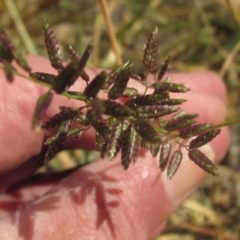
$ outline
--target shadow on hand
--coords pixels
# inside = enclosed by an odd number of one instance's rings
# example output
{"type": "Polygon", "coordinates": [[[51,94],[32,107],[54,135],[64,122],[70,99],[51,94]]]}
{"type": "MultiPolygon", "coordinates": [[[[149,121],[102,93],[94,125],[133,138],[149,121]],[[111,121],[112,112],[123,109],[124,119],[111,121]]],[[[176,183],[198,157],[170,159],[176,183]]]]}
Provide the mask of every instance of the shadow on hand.
{"type": "Polygon", "coordinates": [[[61,178],[67,176],[74,171],[73,170],[62,173],[58,173],[54,176],[42,176],[43,181],[39,180],[37,175],[25,180],[23,184],[18,184],[18,186],[11,188],[7,194],[15,200],[10,200],[0,201],[0,209],[4,210],[6,213],[9,212],[14,226],[18,226],[18,234],[26,240],[32,240],[36,229],[34,225],[35,218],[37,217],[37,212],[45,212],[52,211],[58,208],[64,207],[61,203],[61,199],[69,196],[72,201],[72,204],[83,205],[88,197],[93,197],[97,207],[96,220],[96,229],[99,229],[105,221],[106,221],[113,236],[115,236],[115,230],[111,214],[111,208],[115,208],[119,206],[118,198],[109,201],[107,195],[112,196],[118,195],[122,193],[122,189],[115,188],[113,187],[105,188],[105,182],[112,182],[113,184],[119,180],[110,176],[109,176],[103,171],[97,172],[93,172],[82,169],[80,169],[79,173],[75,172],[74,175],[79,177],[61,178]],[[60,181],[62,179],[59,184],[50,189],[49,191],[39,198],[33,201],[27,202],[21,200],[22,197],[20,191],[16,190],[23,185],[32,185],[38,183],[48,182],[57,177],[60,181]]]}

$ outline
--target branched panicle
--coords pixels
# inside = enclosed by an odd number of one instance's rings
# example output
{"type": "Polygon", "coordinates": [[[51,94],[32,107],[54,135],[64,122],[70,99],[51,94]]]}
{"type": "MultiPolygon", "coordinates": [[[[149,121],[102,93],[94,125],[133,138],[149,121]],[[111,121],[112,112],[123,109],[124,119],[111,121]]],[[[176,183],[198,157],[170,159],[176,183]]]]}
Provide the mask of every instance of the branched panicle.
{"type": "Polygon", "coordinates": [[[167,167],[167,175],[170,180],[177,171],[183,158],[182,149],[188,151],[189,158],[205,171],[214,175],[219,175],[216,167],[198,148],[214,139],[220,132],[219,126],[207,123],[196,125],[198,114],[187,114],[181,111],[180,107],[186,100],[182,98],[172,98],[172,93],[184,93],[191,90],[182,84],[171,82],[171,77],[164,78],[169,62],[168,57],[160,67],[157,61],[159,36],[157,27],[149,36],[143,56],[143,64],[146,72],[138,73],[134,72],[134,65],[130,60],[108,72],[103,71],[92,78],[85,72],[87,63],[93,50],[92,41],[86,48],[82,55],[78,55],[71,45],[67,44],[67,51],[71,61],[64,66],[57,39],[47,22],[44,28],[45,42],[51,64],[58,71],[57,75],[41,72],[30,72],[30,68],[24,57],[17,51],[4,31],[0,31],[0,60],[8,80],[12,82],[17,70],[11,63],[15,60],[21,68],[23,68],[32,79],[43,83],[49,84],[51,89],[40,97],[37,102],[32,123],[33,129],[54,129],[55,133],[44,142],[48,147],[44,162],[50,161],[61,148],[62,144],[80,139],[83,133],[91,128],[95,131],[96,141],[96,150],[100,152],[100,158],[106,157],[110,160],[114,159],[119,152],[121,156],[121,162],[124,169],[128,169],[130,164],[136,162],[141,148],[150,151],[153,157],[159,156],[159,167],[163,172],[167,167]],[[42,124],[43,118],[53,98],[53,91],[75,100],[75,104],[79,103],[79,106],[75,108],[60,106],[60,111],[42,124]],[[83,91],[69,91],[68,88],[72,86],[79,77],[84,81],[83,91]],[[138,81],[144,88],[129,87],[133,80],[138,81]],[[178,144],[179,148],[171,154],[172,144],[178,144]],[[149,74],[156,74],[154,83],[149,79],[149,74]],[[188,145],[185,140],[194,137],[188,145]],[[107,97],[101,98],[104,93],[107,97]],[[173,112],[178,112],[172,116],[173,112]]]}
{"type": "Polygon", "coordinates": [[[195,163],[201,168],[205,171],[215,176],[218,176],[219,174],[217,169],[215,165],[210,161],[206,155],[204,155],[201,151],[197,149],[192,149],[194,150],[190,150],[188,154],[189,158],[190,159],[195,163]]]}
{"type": "Polygon", "coordinates": [[[61,71],[63,68],[63,59],[60,50],[58,42],[55,36],[53,31],[50,27],[50,25],[46,22],[44,26],[44,33],[46,46],[48,54],[52,67],[59,71],[61,71]]]}
{"type": "Polygon", "coordinates": [[[151,34],[147,42],[144,52],[143,60],[143,64],[147,69],[150,73],[156,73],[157,69],[157,64],[158,46],[159,39],[158,32],[158,28],[156,27],[154,31],[151,34]]]}

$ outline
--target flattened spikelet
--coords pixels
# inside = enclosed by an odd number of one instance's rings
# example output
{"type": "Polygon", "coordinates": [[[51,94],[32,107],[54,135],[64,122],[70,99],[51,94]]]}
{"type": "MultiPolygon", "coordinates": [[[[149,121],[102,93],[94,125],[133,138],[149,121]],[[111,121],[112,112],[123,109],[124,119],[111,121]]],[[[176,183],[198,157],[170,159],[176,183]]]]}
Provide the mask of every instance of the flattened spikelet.
{"type": "Polygon", "coordinates": [[[82,134],[85,131],[81,128],[77,127],[78,128],[73,128],[68,131],[66,136],[66,140],[65,138],[64,143],[70,142],[72,141],[79,140],[81,138],[82,134]]]}
{"type": "Polygon", "coordinates": [[[57,76],[52,74],[39,72],[32,72],[34,73],[30,73],[29,75],[32,79],[46,83],[50,85],[53,85],[55,80],[56,80],[56,78],[57,76]]]}
{"type": "Polygon", "coordinates": [[[127,97],[131,98],[137,96],[139,93],[137,89],[133,88],[125,88],[123,94],[122,92],[122,97],[127,97]]]}
{"type": "Polygon", "coordinates": [[[122,165],[125,170],[128,169],[129,166],[131,162],[135,162],[138,154],[140,143],[139,138],[137,133],[131,125],[129,125],[127,129],[123,132],[122,140],[121,157],[121,161],[122,165]]]}
{"type": "Polygon", "coordinates": [[[183,118],[176,118],[178,119],[173,119],[168,122],[167,123],[164,127],[166,130],[171,131],[177,130],[192,126],[194,123],[195,125],[195,121],[192,117],[192,120],[191,118],[187,119],[183,118]]]}
{"type": "Polygon", "coordinates": [[[164,104],[173,105],[168,103],[170,102],[167,100],[172,100],[167,97],[167,94],[145,94],[147,95],[143,95],[135,97],[127,101],[126,104],[127,105],[132,108],[135,108],[139,106],[143,106],[155,104],[164,104]]]}
{"type": "Polygon", "coordinates": [[[134,127],[137,133],[145,140],[151,143],[157,143],[161,144],[161,139],[160,137],[154,128],[145,120],[137,120],[134,125],[134,127]]]}
{"type": "Polygon", "coordinates": [[[79,112],[77,116],[76,121],[80,124],[84,126],[88,126],[90,124],[88,120],[86,115],[84,114],[86,113],[80,112],[79,112]]]}
{"type": "Polygon", "coordinates": [[[187,139],[191,137],[196,136],[205,132],[210,129],[213,125],[213,124],[206,123],[204,124],[197,124],[183,129],[179,131],[179,137],[185,139],[187,139]]]}
{"type": "Polygon", "coordinates": [[[158,28],[156,27],[155,29],[150,35],[147,42],[144,52],[143,60],[143,64],[147,69],[150,73],[155,73],[157,70],[157,64],[158,46],[159,39],[158,32],[158,28]]]}
{"type": "Polygon", "coordinates": [[[60,123],[64,121],[73,119],[74,118],[78,115],[78,110],[68,107],[63,109],[58,113],[56,114],[45,122],[41,127],[45,129],[49,129],[55,127],[60,124],[60,123]]]}
{"type": "Polygon", "coordinates": [[[169,161],[169,163],[167,171],[167,176],[169,180],[172,179],[179,167],[181,163],[183,155],[182,154],[181,150],[175,150],[169,161]]]}
{"type": "Polygon", "coordinates": [[[166,167],[169,160],[171,149],[171,145],[170,141],[164,141],[161,146],[159,160],[159,167],[163,172],[165,168],[166,167]]]}
{"type": "Polygon", "coordinates": [[[66,45],[69,56],[71,60],[75,62],[79,62],[80,58],[79,56],[75,51],[72,46],[68,43],[66,45]]]}
{"type": "Polygon", "coordinates": [[[120,122],[115,126],[113,127],[111,131],[111,135],[108,144],[108,148],[107,153],[108,151],[108,157],[110,161],[114,159],[119,151],[121,146],[122,127],[122,122],[120,122]]]}
{"type": "Polygon", "coordinates": [[[207,156],[202,153],[202,152],[197,149],[192,149],[194,150],[190,150],[188,154],[189,158],[190,159],[201,168],[205,171],[215,176],[219,176],[218,170],[217,169],[215,165],[209,160],[207,156]]]}
{"type": "Polygon", "coordinates": [[[133,164],[136,162],[138,157],[141,146],[142,140],[143,139],[139,136],[141,135],[136,134],[136,132],[133,128],[132,130],[135,132],[132,133],[132,137],[131,137],[133,149],[132,150],[132,158],[133,164]]]}
{"type": "Polygon", "coordinates": [[[12,42],[7,34],[4,30],[0,29],[0,42],[3,42],[5,46],[7,46],[8,49],[13,52],[14,50],[15,52],[15,48],[12,42]]]}
{"type": "Polygon", "coordinates": [[[163,77],[167,70],[169,62],[169,57],[167,57],[165,61],[161,64],[161,66],[159,70],[157,79],[158,81],[162,80],[163,77]]]}
{"type": "Polygon", "coordinates": [[[11,83],[12,83],[14,79],[14,75],[16,72],[15,68],[13,67],[12,66],[9,62],[5,62],[4,65],[4,70],[3,68],[5,75],[6,79],[11,83]]]}
{"type": "Polygon", "coordinates": [[[152,86],[155,90],[155,93],[160,93],[166,91],[178,93],[185,93],[190,90],[190,89],[186,87],[182,84],[178,84],[165,81],[159,81],[161,82],[157,82],[151,85],[151,88],[152,86]]]}
{"type": "Polygon", "coordinates": [[[84,74],[84,69],[91,54],[93,50],[93,44],[91,41],[86,48],[82,56],[78,62],[78,67],[77,65],[78,72],[78,76],[82,76],[83,72],[84,74]]]}
{"type": "Polygon", "coordinates": [[[160,144],[158,143],[152,143],[150,147],[150,152],[151,150],[152,157],[156,157],[159,152],[160,148],[160,144]]]}
{"type": "Polygon", "coordinates": [[[47,163],[49,161],[59,152],[60,148],[66,137],[66,132],[58,132],[50,144],[48,148],[47,153],[46,153],[44,162],[47,163]]]}
{"type": "Polygon", "coordinates": [[[109,128],[102,118],[93,110],[89,110],[87,113],[87,121],[91,124],[98,134],[102,137],[107,141],[109,140],[110,134],[111,133],[109,128]]]}
{"type": "Polygon", "coordinates": [[[181,120],[179,119],[184,120],[188,120],[197,118],[199,115],[200,114],[187,114],[183,111],[181,111],[179,112],[173,116],[173,119],[176,120],[176,119],[181,120]]]}
{"type": "Polygon", "coordinates": [[[96,133],[96,151],[99,151],[100,153],[100,158],[102,158],[103,159],[107,153],[107,149],[108,143],[104,137],[97,132],[96,133]]]}
{"type": "Polygon", "coordinates": [[[87,99],[85,94],[81,92],[73,91],[67,91],[67,93],[70,97],[70,98],[82,101],[86,101],[86,99],[87,99]]]}
{"type": "Polygon", "coordinates": [[[138,116],[142,118],[154,118],[164,116],[177,111],[179,110],[179,107],[175,106],[163,105],[147,105],[145,106],[141,106],[136,108],[137,110],[138,116]]]}
{"type": "Polygon", "coordinates": [[[14,58],[13,51],[15,51],[15,49],[11,41],[7,35],[4,31],[0,29],[0,61],[3,62],[7,61],[8,62],[12,62],[12,61],[14,58]]]}
{"type": "Polygon", "coordinates": [[[89,98],[95,98],[101,89],[106,80],[106,72],[103,71],[95,77],[86,87],[84,91],[84,94],[89,98]]]}
{"type": "Polygon", "coordinates": [[[53,31],[50,27],[48,23],[46,22],[44,26],[44,30],[45,42],[48,54],[52,67],[59,71],[61,71],[63,68],[63,61],[59,46],[58,42],[55,36],[53,31]]]}
{"type": "Polygon", "coordinates": [[[197,148],[198,148],[204,145],[209,142],[217,136],[221,131],[221,129],[214,129],[209,131],[208,131],[200,135],[191,141],[189,147],[190,149],[197,148]]]}
{"type": "Polygon", "coordinates": [[[63,91],[71,86],[77,80],[78,76],[77,64],[73,62],[69,64],[59,73],[59,74],[56,78],[55,82],[54,80],[53,89],[54,89],[56,93],[62,93],[63,91]]]}
{"type": "Polygon", "coordinates": [[[42,95],[38,100],[36,105],[32,122],[32,128],[35,130],[40,130],[40,127],[42,120],[43,115],[46,113],[47,109],[50,104],[52,100],[53,95],[49,90],[48,92],[42,95]]]}
{"type": "Polygon", "coordinates": [[[164,99],[160,99],[158,102],[158,104],[162,104],[173,105],[179,105],[187,101],[188,100],[182,99],[177,99],[163,98],[164,99]]]}
{"type": "Polygon", "coordinates": [[[102,89],[108,89],[115,81],[118,76],[122,71],[130,66],[131,62],[132,61],[128,61],[126,62],[114,69],[109,73],[108,73],[106,81],[102,89]]]}
{"type": "MultiPolygon", "coordinates": [[[[80,58],[73,48],[68,42],[67,45],[67,50],[69,54],[70,58],[73,62],[77,62],[77,64],[80,60],[80,58]]],[[[86,73],[84,69],[83,69],[81,73],[80,72],[80,76],[84,81],[88,82],[89,81],[89,77],[87,73],[86,73]]]]}
{"type": "Polygon", "coordinates": [[[94,109],[100,113],[101,113],[116,117],[126,117],[133,116],[133,117],[137,114],[132,109],[125,105],[123,105],[117,102],[108,100],[95,100],[97,101],[92,101],[92,105],[93,109],[94,109]]]}
{"type": "Polygon", "coordinates": [[[14,71],[12,70],[15,68],[8,63],[12,63],[13,59],[15,59],[18,65],[26,71],[30,73],[31,69],[27,62],[25,58],[14,46],[12,42],[8,36],[4,31],[0,29],[0,62],[5,63],[5,72],[9,81],[11,82],[13,79],[13,75],[14,71]],[[11,78],[12,80],[9,79],[11,78]]]}
{"type": "Polygon", "coordinates": [[[112,99],[114,100],[122,96],[125,89],[127,85],[128,81],[130,77],[130,67],[129,67],[127,68],[126,68],[121,71],[120,72],[116,78],[116,79],[113,85],[108,93],[108,99],[112,99]]]}
{"type": "Polygon", "coordinates": [[[145,80],[146,74],[144,73],[138,73],[140,74],[131,72],[130,74],[130,78],[134,79],[142,83],[143,83],[144,78],[145,80]]]}

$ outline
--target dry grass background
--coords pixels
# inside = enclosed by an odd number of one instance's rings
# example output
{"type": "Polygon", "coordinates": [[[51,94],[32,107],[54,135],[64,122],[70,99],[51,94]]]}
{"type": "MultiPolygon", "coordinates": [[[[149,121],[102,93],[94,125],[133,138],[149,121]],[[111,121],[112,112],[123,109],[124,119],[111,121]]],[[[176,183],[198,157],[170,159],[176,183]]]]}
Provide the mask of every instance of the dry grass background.
{"type": "MultiPolygon", "coordinates": [[[[1,0],[0,5],[0,27],[6,30],[21,51],[32,54],[46,55],[42,29],[44,20],[48,19],[64,51],[66,41],[70,43],[81,53],[86,45],[93,39],[95,44],[93,56],[90,62],[90,66],[107,68],[114,66],[121,61],[130,59],[134,60],[136,68],[140,70],[142,66],[141,61],[144,44],[149,33],[155,26],[159,26],[160,36],[160,49],[159,58],[164,60],[166,56],[171,55],[171,71],[194,71],[208,69],[216,71],[223,77],[228,89],[228,119],[240,119],[240,0],[153,0],[149,1],[141,0],[110,0],[106,2],[110,15],[113,32],[109,31],[101,6],[101,1],[86,0],[76,0],[72,1],[64,0],[1,0]],[[114,45],[114,38],[109,42],[109,33],[116,37],[118,43],[114,45]]],[[[221,174],[220,178],[208,177],[197,192],[193,194],[179,210],[170,217],[165,232],[156,239],[160,240],[176,240],[180,239],[193,240],[204,240],[223,239],[236,240],[240,239],[240,176],[239,172],[240,166],[240,125],[231,126],[232,142],[228,154],[219,168],[221,174]]],[[[68,168],[94,160],[95,154],[78,150],[61,154],[45,168],[49,171],[57,171],[68,168]]]]}

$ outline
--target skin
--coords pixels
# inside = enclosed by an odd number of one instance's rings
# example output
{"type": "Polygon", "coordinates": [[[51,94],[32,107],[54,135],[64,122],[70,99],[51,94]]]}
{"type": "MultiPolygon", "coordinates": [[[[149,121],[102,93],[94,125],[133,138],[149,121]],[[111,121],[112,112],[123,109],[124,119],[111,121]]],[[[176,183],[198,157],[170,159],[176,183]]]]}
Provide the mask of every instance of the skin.
{"type": "MultiPolygon", "coordinates": [[[[20,180],[30,176],[38,166],[43,165],[44,153],[42,142],[47,133],[31,131],[31,120],[35,105],[39,96],[46,92],[46,88],[16,76],[13,84],[8,83],[5,79],[3,72],[0,72],[0,114],[1,118],[0,135],[0,163],[0,239],[119,239],[137,239],[143,240],[152,239],[163,230],[167,217],[180,206],[183,202],[199,185],[207,174],[188,159],[186,151],[184,154],[183,161],[177,173],[171,181],[167,180],[165,172],[161,173],[158,167],[158,159],[153,159],[147,151],[140,157],[134,166],[130,166],[127,171],[123,171],[119,157],[110,163],[106,160],[100,160],[74,171],[48,176],[30,177],[24,181],[20,180]],[[17,183],[13,188],[9,187],[17,183]]],[[[190,100],[182,105],[183,109],[190,113],[200,113],[199,123],[207,122],[216,123],[223,122],[226,115],[226,91],[222,80],[214,72],[199,72],[195,73],[181,73],[171,74],[174,82],[183,83],[192,90],[184,95],[177,95],[190,100]]],[[[201,149],[214,163],[219,163],[226,153],[229,143],[229,133],[227,128],[223,128],[220,134],[209,144],[201,149]]],[[[58,112],[58,105],[79,107],[80,102],[69,100],[61,96],[54,96],[54,100],[47,112],[46,118],[58,112]]],[[[32,56],[28,59],[34,71],[54,73],[47,59],[32,56]]],[[[94,149],[94,131],[90,131],[83,136],[81,141],[72,143],[69,147],[80,147],[90,149],[94,149]]],[[[82,90],[86,84],[80,80],[73,85],[70,90],[82,90]]],[[[145,91],[141,85],[134,81],[129,84],[136,87],[141,91],[145,91]]],[[[96,75],[97,70],[87,69],[91,77],[96,75]]]]}

